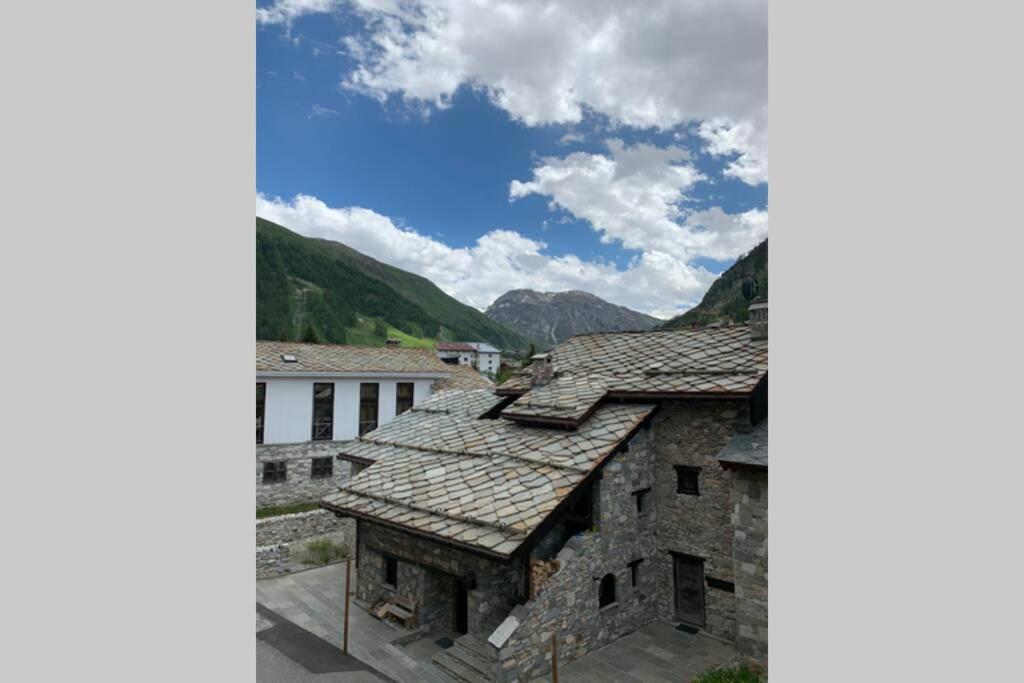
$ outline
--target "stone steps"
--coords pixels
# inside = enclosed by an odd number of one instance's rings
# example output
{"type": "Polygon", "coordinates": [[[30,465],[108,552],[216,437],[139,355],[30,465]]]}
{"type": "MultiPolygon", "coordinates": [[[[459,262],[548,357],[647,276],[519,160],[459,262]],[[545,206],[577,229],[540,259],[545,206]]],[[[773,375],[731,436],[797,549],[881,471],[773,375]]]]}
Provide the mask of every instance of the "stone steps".
{"type": "Polygon", "coordinates": [[[433,657],[433,663],[440,669],[460,683],[489,683],[495,680],[495,674],[497,663],[496,654],[489,645],[469,635],[459,637],[451,648],[433,657]]]}

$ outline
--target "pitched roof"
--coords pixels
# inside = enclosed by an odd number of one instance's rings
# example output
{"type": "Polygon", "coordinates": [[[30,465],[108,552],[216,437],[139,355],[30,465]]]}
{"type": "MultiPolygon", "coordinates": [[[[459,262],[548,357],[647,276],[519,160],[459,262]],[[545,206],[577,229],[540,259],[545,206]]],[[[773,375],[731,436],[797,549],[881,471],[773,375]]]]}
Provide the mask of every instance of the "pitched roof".
{"type": "Polygon", "coordinates": [[[436,344],[436,351],[458,351],[473,352],[477,350],[474,347],[468,343],[462,342],[442,342],[436,344]]]}
{"type": "Polygon", "coordinates": [[[504,399],[489,392],[443,391],[387,424],[343,446],[344,457],[372,463],[339,490],[321,500],[324,507],[388,523],[501,558],[510,558],[529,535],[595,468],[601,465],[644,421],[656,407],[642,404],[604,405],[577,431],[554,430],[516,424],[508,420],[480,418],[504,399]]]}
{"type": "Polygon", "coordinates": [[[765,419],[751,431],[735,433],[731,440],[718,455],[718,460],[725,465],[733,465],[768,468],[768,420],[765,419]]]}
{"type": "Polygon", "coordinates": [[[532,368],[527,368],[501,385],[498,393],[520,396],[502,412],[503,416],[524,421],[553,422],[576,426],[597,407],[605,396],[633,397],[749,395],[767,372],[767,340],[751,340],[748,326],[733,326],[642,332],[615,332],[577,335],[554,348],[548,355],[553,379],[537,387],[532,387],[532,368]]]}
{"type": "Polygon", "coordinates": [[[501,351],[493,346],[487,343],[481,342],[470,342],[469,345],[473,347],[477,351],[481,353],[501,353],[501,351]]]}
{"type": "Polygon", "coordinates": [[[366,347],[288,342],[256,341],[256,372],[315,373],[366,373],[371,372],[394,373],[421,373],[439,377],[448,377],[452,371],[430,349],[422,349],[387,347],[366,347]],[[282,359],[286,355],[295,356],[296,362],[286,362],[282,359]]]}
{"type": "Polygon", "coordinates": [[[494,383],[469,365],[458,365],[452,364],[445,367],[452,373],[450,377],[439,381],[436,387],[437,390],[454,389],[487,389],[493,391],[494,387],[494,383]]]}

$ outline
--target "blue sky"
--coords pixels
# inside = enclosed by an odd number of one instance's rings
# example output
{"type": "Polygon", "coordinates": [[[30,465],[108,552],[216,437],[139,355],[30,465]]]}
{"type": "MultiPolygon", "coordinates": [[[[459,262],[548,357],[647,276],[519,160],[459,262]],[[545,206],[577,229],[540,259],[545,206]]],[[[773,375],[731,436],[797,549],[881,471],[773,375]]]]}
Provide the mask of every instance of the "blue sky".
{"type": "Polygon", "coordinates": [[[623,3],[577,2],[473,5],[446,0],[394,3],[383,0],[281,0],[257,5],[257,213],[301,233],[341,241],[383,261],[423,275],[463,302],[482,308],[507,289],[523,287],[545,290],[583,289],[620,304],[666,318],[695,304],[717,274],[767,235],[766,85],[750,75],[767,66],[764,51],[749,46],[766,29],[761,2],[722,3],[726,14],[677,2],[636,4],[645,11],[622,11],[623,3]],[[547,22],[536,22],[530,11],[546,12],[547,22]],[[726,31],[712,41],[707,31],[726,31]],[[728,37],[741,47],[728,50],[728,37]]]}

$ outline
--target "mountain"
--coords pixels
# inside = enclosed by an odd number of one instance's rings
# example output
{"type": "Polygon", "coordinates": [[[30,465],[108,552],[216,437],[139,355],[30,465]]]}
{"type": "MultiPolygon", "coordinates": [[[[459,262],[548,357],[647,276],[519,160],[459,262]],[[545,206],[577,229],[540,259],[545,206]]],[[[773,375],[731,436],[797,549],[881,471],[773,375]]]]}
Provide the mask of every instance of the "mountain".
{"type": "Polygon", "coordinates": [[[659,319],[608,302],[592,294],[580,291],[554,292],[539,292],[527,289],[520,289],[507,292],[495,300],[486,311],[487,316],[536,341],[543,347],[552,346],[576,334],[602,331],[649,330],[661,323],[659,319]]]}
{"type": "Polygon", "coordinates": [[[327,240],[304,237],[270,221],[256,217],[257,338],[297,340],[310,333],[323,342],[383,345],[385,336],[402,337],[404,345],[428,345],[435,340],[484,341],[502,349],[523,349],[529,341],[521,335],[493,321],[479,311],[450,297],[427,279],[377,261],[343,244],[327,240]]]}
{"type": "Polygon", "coordinates": [[[767,238],[765,240],[740,259],[715,280],[699,304],[681,315],[671,319],[662,326],[663,329],[672,329],[692,325],[703,325],[724,320],[735,322],[745,322],[748,318],[748,307],[750,303],[744,295],[742,289],[744,280],[749,277],[757,282],[757,296],[766,299],[768,294],[768,255],[767,238]]]}

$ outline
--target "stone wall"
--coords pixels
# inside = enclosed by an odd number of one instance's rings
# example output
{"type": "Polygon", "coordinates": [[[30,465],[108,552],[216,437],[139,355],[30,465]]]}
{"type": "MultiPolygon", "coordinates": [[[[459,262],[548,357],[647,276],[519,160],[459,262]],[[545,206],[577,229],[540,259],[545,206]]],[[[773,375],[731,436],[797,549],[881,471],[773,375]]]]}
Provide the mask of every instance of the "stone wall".
{"type": "MultiPolygon", "coordinates": [[[[703,558],[705,576],[729,582],[734,581],[733,560],[733,531],[730,519],[732,510],[730,474],[718,462],[717,455],[730,440],[736,424],[749,420],[747,401],[665,401],[652,422],[657,464],[654,492],[656,496],[658,551],[655,563],[659,588],[657,611],[664,620],[676,621],[673,552],[703,558]],[[699,496],[678,493],[675,465],[699,467],[699,496]]],[[[734,640],[736,601],[734,593],[707,585],[705,580],[705,629],[712,634],[730,640],[734,640]]]]}
{"type": "Polygon", "coordinates": [[[281,575],[288,572],[290,559],[290,549],[288,544],[275,544],[256,548],[256,568],[257,578],[267,578],[281,575]]]}
{"type": "Polygon", "coordinates": [[[336,459],[341,442],[318,441],[289,444],[265,444],[256,446],[256,508],[287,505],[318,500],[324,496],[337,490],[338,486],[350,478],[350,464],[336,459]],[[285,482],[263,483],[263,462],[281,460],[287,463],[287,478],[285,482]],[[330,478],[314,479],[310,475],[313,457],[332,457],[334,475],[330,478]]]}
{"type": "Polygon", "coordinates": [[[351,549],[353,545],[355,524],[351,518],[339,518],[329,511],[323,509],[259,519],[256,523],[256,546],[264,546],[290,542],[316,536],[330,535],[337,540],[343,540],[351,549]]]}
{"type": "Polygon", "coordinates": [[[616,455],[603,469],[597,492],[597,531],[579,534],[571,538],[555,557],[560,569],[549,577],[535,599],[514,609],[508,619],[491,637],[491,644],[499,647],[499,681],[524,681],[549,673],[551,663],[550,640],[553,632],[558,636],[560,662],[568,663],[658,618],[652,604],[658,591],[658,577],[653,568],[656,546],[655,534],[657,515],[652,500],[648,500],[643,515],[637,512],[632,492],[653,486],[654,469],[653,431],[641,430],[630,443],[628,451],[616,455]],[[599,607],[599,580],[607,574],[615,575],[615,603],[599,607]],[[632,587],[630,561],[641,559],[638,570],[638,586],[632,587]]]}
{"type": "Polygon", "coordinates": [[[734,467],[731,471],[733,484],[732,492],[734,534],[734,566],[736,593],[737,649],[745,655],[767,666],[767,639],[768,631],[767,608],[768,590],[767,579],[767,531],[768,479],[767,470],[734,467]]]}
{"type": "Polygon", "coordinates": [[[474,577],[476,586],[468,592],[468,631],[484,639],[501,622],[518,601],[524,585],[521,563],[502,563],[387,527],[360,520],[357,527],[358,547],[357,597],[371,605],[380,599],[400,595],[414,602],[417,607],[417,625],[427,625],[432,628],[452,628],[454,624],[454,577],[474,577]],[[398,589],[384,584],[385,555],[398,559],[398,589]]]}

